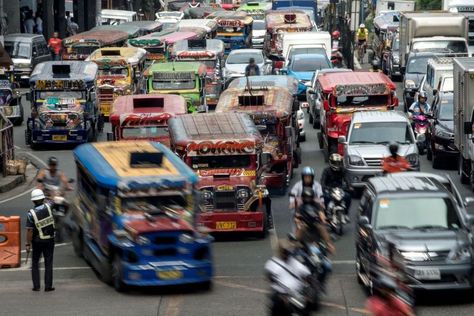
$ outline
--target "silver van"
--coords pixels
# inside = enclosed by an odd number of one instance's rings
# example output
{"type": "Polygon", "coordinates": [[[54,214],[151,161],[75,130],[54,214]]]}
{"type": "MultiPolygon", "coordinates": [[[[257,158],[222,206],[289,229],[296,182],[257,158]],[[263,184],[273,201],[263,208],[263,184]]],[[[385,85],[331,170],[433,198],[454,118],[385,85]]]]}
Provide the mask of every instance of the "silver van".
{"type": "Polygon", "coordinates": [[[352,188],[357,189],[362,188],[367,180],[371,177],[382,174],[382,160],[389,155],[388,146],[391,142],[397,142],[399,145],[399,154],[407,159],[415,170],[419,170],[420,166],[418,146],[412,129],[409,121],[405,113],[396,111],[363,111],[354,113],[347,135],[339,137],[339,143],[342,143],[344,147],[344,165],[348,182],[352,188]]]}
{"type": "Polygon", "coordinates": [[[28,83],[30,75],[35,66],[40,63],[46,61],[50,61],[52,57],[46,41],[43,35],[33,34],[18,33],[14,34],[9,34],[4,36],[4,45],[14,64],[14,69],[15,81],[19,83],[28,83]]]}

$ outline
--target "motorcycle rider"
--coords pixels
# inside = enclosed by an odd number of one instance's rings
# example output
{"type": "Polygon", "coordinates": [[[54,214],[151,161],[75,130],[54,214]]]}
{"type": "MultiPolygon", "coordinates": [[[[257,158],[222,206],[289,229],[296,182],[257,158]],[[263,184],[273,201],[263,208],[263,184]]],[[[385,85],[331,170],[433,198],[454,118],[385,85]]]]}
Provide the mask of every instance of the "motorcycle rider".
{"type": "Polygon", "coordinates": [[[413,116],[419,115],[428,114],[430,113],[431,107],[427,102],[427,96],[426,92],[422,91],[418,93],[418,100],[414,102],[413,102],[408,111],[409,118],[412,120],[412,128],[414,128],[415,124],[413,121],[413,116]]]}
{"type": "Polygon", "coordinates": [[[271,289],[272,287],[270,314],[274,316],[290,316],[292,313],[287,299],[287,295],[297,295],[303,292],[303,290],[307,284],[307,279],[311,274],[308,268],[297,260],[292,255],[294,249],[293,245],[286,239],[279,240],[278,250],[278,254],[266,262],[265,267],[266,274],[271,283],[271,289]]]}
{"type": "Polygon", "coordinates": [[[389,148],[390,156],[384,158],[382,162],[382,166],[384,174],[389,173],[401,172],[405,171],[412,170],[411,164],[403,157],[398,154],[399,145],[396,143],[390,143],[389,148]]]}
{"type": "Polygon", "coordinates": [[[365,24],[361,23],[356,33],[357,45],[358,47],[362,45],[364,48],[364,55],[367,46],[367,42],[369,38],[369,33],[366,27],[365,28],[365,24]]]}
{"type": "Polygon", "coordinates": [[[56,157],[50,157],[48,160],[48,168],[40,170],[37,177],[38,182],[37,187],[39,189],[45,190],[47,185],[62,187],[67,191],[71,191],[73,189],[68,182],[67,178],[63,172],[57,168],[58,164],[58,161],[56,157]]]}
{"type": "Polygon", "coordinates": [[[415,316],[414,312],[410,306],[396,296],[396,292],[397,286],[396,282],[392,278],[382,275],[378,277],[376,284],[376,294],[368,299],[366,304],[366,308],[369,312],[369,315],[376,316],[415,316]]]}
{"type": "Polygon", "coordinates": [[[329,156],[329,167],[326,167],[323,171],[320,182],[323,189],[323,193],[324,201],[326,209],[331,199],[330,193],[331,189],[337,187],[343,189],[345,193],[344,196],[344,201],[346,206],[345,213],[342,219],[342,223],[350,222],[349,216],[348,216],[351,204],[351,195],[349,192],[349,186],[346,180],[343,168],[343,163],[341,154],[334,153],[329,156]]]}

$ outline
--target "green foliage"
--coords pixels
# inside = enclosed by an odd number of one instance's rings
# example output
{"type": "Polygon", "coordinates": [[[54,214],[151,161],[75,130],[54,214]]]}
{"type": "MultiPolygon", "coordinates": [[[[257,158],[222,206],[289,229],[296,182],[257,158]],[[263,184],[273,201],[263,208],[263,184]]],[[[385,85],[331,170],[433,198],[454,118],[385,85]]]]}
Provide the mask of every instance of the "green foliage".
{"type": "Polygon", "coordinates": [[[416,0],[416,10],[441,10],[442,6],[442,0],[416,0]]]}

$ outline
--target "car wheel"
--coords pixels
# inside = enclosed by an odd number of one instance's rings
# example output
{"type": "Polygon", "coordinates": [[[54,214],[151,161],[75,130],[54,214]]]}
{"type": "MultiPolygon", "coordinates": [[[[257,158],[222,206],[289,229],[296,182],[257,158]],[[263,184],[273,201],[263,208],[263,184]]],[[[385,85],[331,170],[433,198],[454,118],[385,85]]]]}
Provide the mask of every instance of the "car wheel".
{"type": "Polygon", "coordinates": [[[309,112],[309,123],[312,124],[313,124],[313,114],[312,116],[311,112],[309,112]]]}
{"type": "Polygon", "coordinates": [[[431,161],[433,158],[433,151],[430,143],[427,143],[426,150],[426,152],[427,160],[431,161]]]}
{"type": "Polygon", "coordinates": [[[123,292],[126,290],[126,286],[124,282],[123,284],[121,270],[121,264],[120,259],[118,255],[115,255],[113,260],[112,267],[112,275],[113,285],[116,291],[119,292],[123,292]]]}
{"type": "Polygon", "coordinates": [[[469,174],[471,172],[467,172],[467,162],[462,156],[462,154],[460,154],[459,162],[458,167],[458,172],[460,176],[460,182],[463,184],[469,184],[470,179],[469,178],[464,172],[468,173],[469,174]]]}
{"type": "Polygon", "coordinates": [[[439,158],[436,154],[436,152],[433,152],[432,155],[432,167],[435,169],[439,169],[441,165],[441,162],[439,158]]]}

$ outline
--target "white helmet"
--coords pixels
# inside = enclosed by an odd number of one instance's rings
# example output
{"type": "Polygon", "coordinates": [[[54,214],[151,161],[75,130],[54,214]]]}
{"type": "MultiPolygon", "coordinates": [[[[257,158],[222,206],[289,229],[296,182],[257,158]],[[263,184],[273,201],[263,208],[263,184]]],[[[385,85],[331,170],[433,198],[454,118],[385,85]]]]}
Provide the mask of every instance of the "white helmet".
{"type": "Polygon", "coordinates": [[[359,28],[360,27],[361,28],[365,28],[365,24],[364,23],[360,24],[359,28]]]}
{"type": "Polygon", "coordinates": [[[31,193],[31,201],[36,201],[40,200],[45,199],[45,196],[42,190],[40,189],[34,189],[31,193]]]}

